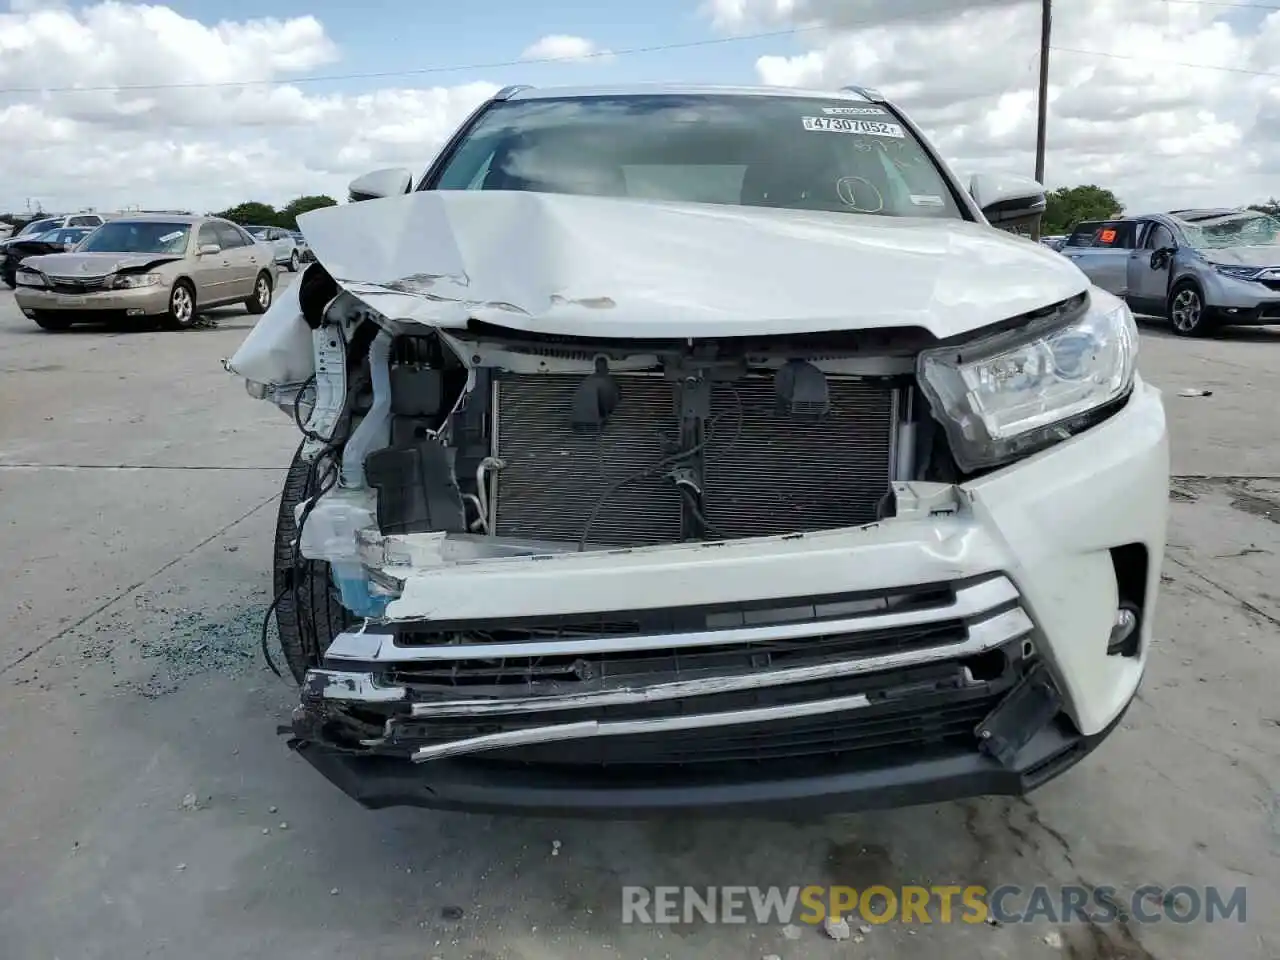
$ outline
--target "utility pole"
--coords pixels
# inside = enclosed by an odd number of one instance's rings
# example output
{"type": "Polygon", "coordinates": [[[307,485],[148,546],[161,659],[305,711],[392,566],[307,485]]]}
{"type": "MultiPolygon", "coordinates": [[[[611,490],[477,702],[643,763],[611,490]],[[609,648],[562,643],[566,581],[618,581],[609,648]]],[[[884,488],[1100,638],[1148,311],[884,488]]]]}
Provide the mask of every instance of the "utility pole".
{"type": "MultiPolygon", "coordinates": [[[[1044,185],[1044,175],[1047,129],[1050,39],[1051,35],[1051,0],[1042,0],[1041,36],[1039,74],[1037,133],[1035,168],[1035,180],[1044,185]]],[[[1042,216],[1036,220],[1032,230],[1032,239],[1038,242],[1041,235],[1042,216]]]]}

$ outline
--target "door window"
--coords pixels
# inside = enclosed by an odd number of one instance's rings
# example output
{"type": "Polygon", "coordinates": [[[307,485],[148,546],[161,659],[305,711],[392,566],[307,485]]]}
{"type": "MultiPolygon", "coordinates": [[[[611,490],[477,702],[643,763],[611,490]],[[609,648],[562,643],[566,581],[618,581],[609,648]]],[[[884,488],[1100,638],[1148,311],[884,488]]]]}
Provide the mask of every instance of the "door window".
{"type": "Polygon", "coordinates": [[[1092,245],[1097,248],[1110,249],[1133,249],[1136,245],[1136,221],[1109,221],[1099,225],[1092,245]]]}
{"type": "Polygon", "coordinates": [[[212,223],[205,223],[199,228],[198,237],[198,245],[203,246],[207,244],[215,244],[222,247],[221,241],[212,223]]]}
{"type": "Polygon", "coordinates": [[[1153,250],[1165,249],[1175,246],[1175,241],[1171,230],[1162,224],[1156,223],[1148,232],[1144,246],[1146,249],[1153,250]]]}
{"type": "Polygon", "coordinates": [[[1097,222],[1082,222],[1077,225],[1064,244],[1065,247],[1083,248],[1092,247],[1099,226],[1097,222]]]}
{"type": "Polygon", "coordinates": [[[219,242],[223,249],[239,248],[247,245],[245,238],[239,229],[229,223],[216,221],[212,224],[219,238],[219,242]]]}

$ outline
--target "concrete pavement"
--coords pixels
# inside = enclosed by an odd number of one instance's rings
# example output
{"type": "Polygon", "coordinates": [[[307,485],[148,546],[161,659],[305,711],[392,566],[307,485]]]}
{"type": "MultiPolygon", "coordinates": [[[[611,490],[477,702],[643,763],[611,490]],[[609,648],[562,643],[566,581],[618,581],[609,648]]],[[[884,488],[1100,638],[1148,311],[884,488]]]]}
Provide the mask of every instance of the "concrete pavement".
{"type": "Polygon", "coordinates": [[[275,498],[298,435],[287,417],[252,399],[221,367],[253,323],[240,309],[218,312],[217,327],[179,333],[84,330],[48,335],[21,317],[7,292],[0,294],[0,541],[7,574],[0,591],[0,952],[17,960],[118,960],[125,957],[543,960],[554,958],[935,958],[1266,958],[1280,957],[1280,586],[1279,331],[1244,331],[1197,343],[1144,331],[1143,374],[1167,391],[1177,483],[1156,646],[1143,690],[1120,731],[1083,764],[1025,801],[986,800],[804,822],[669,821],[610,824],[359,809],[289,752],[276,732],[294,703],[293,691],[266,671],[257,652],[258,628],[268,599],[275,498]],[[811,927],[789,940],[778,927],[689,925],[649,928],[620,926],[622,884],[914,884],[971,883],[1247,886],[1248,921],[1205,924],[876,927],[859,943],[835,943],[811,927]],[[1187,385],[1214,391],[1194,400],[1175,395],[1187,385]]]}

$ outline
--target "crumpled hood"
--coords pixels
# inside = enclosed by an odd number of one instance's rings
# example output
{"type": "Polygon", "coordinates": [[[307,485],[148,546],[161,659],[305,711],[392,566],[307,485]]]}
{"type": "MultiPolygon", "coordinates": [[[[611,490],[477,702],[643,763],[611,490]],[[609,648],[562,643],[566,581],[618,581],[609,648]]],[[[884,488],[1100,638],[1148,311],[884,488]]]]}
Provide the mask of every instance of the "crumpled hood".
{"type": "Polygon", "coordinates": [[[1267,266],[1280,265],[1280,245],[1254,245],[1217,248],[1204,248],[1200,250],[1206,260],[1212,263],[1263,267],[1267,266]]]}
{"type": "Polygon", "coordinates": [[[423,192],[314,210],[301,216],[298,222],[317,258],[341,286],[387,317],[459,329],[471,318],[531,332],[600,337],[667,338],[763,335],[906,326],[919,326],[944,339],[1075,296],[1090,285],[1076,266],[1052,250],[983,225],[958,220],[912,219],[718,205],[485,191],[423,192]]]}
{"type": "Polygon", "coordinates": [[[47,274],[60,277],[101,277],[121,270],[141,268],[149,265],[181,259],[181,256],[169,255],[113,253],[56,253],[24,259],[24,266],[31,267],[47,274]]]}

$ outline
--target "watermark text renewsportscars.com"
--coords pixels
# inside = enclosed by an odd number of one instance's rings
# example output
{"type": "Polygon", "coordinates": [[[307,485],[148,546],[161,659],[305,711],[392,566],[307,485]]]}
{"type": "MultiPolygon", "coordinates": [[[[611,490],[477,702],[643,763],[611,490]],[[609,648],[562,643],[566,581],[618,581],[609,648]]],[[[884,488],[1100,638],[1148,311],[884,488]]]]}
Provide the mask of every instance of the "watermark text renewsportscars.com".
{"type": "Polygon", "coordinates": [[[1033,923],[1149,923],[1246,922],[1247,888],[1144,885],[1125,893],[1112,886],[923,885],[854,887],[817,885],[785,887],[730,886],[708,887],[672,886],[626,886],[622,888],[622,922],[626,924],[733,923],[783,924],[796,923],[818,924],[830,916],[872,924],[1033,923]]]}

